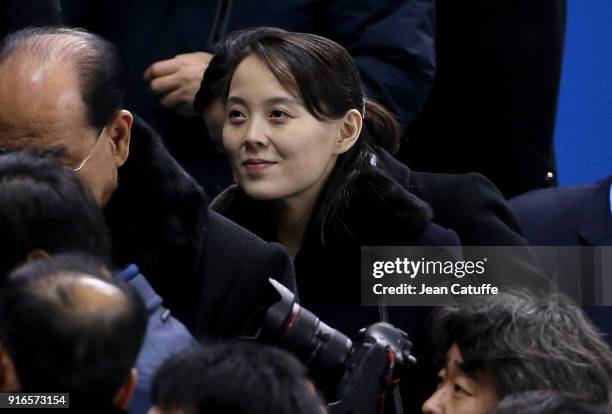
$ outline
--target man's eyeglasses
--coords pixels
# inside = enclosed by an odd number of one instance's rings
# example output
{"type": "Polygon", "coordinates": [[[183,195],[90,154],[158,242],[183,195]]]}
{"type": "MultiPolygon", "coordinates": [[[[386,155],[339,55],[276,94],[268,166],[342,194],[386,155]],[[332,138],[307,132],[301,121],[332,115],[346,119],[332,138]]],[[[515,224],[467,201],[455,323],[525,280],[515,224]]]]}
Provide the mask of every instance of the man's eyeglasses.
{"type": "Polygon", "coordinates": [[[92,156],[94,153],[99,144],[102,139],[102,138],[105,128],[103,128],[98,137],[95,144],[92,148],[88,154],[77,166],[72,168],[73,172],[77,172],[83,168],[92,156]]]}

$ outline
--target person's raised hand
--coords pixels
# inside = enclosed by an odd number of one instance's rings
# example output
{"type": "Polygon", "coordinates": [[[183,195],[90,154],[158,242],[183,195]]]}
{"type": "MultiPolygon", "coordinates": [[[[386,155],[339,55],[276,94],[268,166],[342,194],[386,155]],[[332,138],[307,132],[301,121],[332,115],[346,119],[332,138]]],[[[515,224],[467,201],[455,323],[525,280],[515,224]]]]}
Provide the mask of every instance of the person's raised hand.
{"type": "Polygon", "coordinates": [[[156,62],[147,68],[144,74],[144,78],[149,82],[149,86],[152,92],[158,95],[162,106],[175,111],[179,114],[185,116],[195,116],[197,115],[193,109],[193,101],[201,83],[202,77],[213,55],[205,52],[194,52],[192,53],[180,54],[171,59],[156,62]]]}

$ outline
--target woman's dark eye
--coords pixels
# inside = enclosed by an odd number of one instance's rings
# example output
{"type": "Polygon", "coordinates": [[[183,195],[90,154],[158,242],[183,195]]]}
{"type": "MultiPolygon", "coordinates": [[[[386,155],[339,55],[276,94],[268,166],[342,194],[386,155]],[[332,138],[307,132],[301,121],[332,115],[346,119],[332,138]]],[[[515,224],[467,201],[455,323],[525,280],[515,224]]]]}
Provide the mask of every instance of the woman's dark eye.
{"type": "Polygon", "coordinates": [[[229,110],[227,116],[228,122],[231,124],[240,124],[246,119],[245,115],[241,112],[237,110],[229,110]]]}
{"type": "Polygon", "coordinates": [[[458,394],[470,396],[472,395],[464,388],[460,385],[456,383],[454,383],[453,386],[453,392],[456,394],[458,394]]]}
{"type": "Polygon", "coordinates": [[[289,116],[284,112],[280,110],[275,110],[270,113],[270,118],[277,119],[283,119],[289,116]]]}

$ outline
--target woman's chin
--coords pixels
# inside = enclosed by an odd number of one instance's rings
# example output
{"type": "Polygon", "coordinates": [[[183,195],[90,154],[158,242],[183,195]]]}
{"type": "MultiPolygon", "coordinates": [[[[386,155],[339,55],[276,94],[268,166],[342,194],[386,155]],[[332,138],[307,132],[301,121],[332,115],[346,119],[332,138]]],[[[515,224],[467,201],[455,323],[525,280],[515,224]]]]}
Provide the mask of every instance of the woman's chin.
{"type": "Polygon", "coordinates": [[[252,199],[260,201],[268,201],[277,200],[283,198],[283,195],[276,191],[272,188],[266,186],[256,185],[257,186],[249,185],[241,185],[241,187],[247,196],[252,199]]]}

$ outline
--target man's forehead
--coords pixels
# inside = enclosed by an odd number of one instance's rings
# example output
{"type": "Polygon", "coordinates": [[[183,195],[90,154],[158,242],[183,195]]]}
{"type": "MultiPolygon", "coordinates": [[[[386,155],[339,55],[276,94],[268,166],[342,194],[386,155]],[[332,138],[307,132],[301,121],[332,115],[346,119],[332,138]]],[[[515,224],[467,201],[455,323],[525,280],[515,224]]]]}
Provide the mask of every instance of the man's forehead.
{"type": "Polygon", "coordinates": [[[70,109],[81,109],[83,105],[77,72],[71,63],[51,62],[37,66],[29,64],[27,58],[20,59],[15,57],[0,64],[0,99],[5,103],[11,103],[10,107],[21,110],[29,108],[33,110],[70,109]]]}
{"type": "Polygon", "coordinates": [[[70,73],[63,72],[55,67],[33,68],[26,68],[21,71],[12,71],[10,63],[0,65],[0,145],[7,147],[28,147],[42,149],[64,139],[76,129],[85,124],[84,105],[81,97],[78,83],[70,73]]]}

